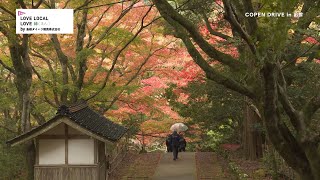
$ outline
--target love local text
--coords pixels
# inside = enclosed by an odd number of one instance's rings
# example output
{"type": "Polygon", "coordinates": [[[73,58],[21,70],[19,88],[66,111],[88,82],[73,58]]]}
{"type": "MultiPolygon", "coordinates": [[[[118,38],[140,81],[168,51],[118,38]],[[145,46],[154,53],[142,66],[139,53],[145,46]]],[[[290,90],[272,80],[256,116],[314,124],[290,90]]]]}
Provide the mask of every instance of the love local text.
{"type": "Polygon", "coordinates": [[[73,9],[16,9],[16,34],[73,34],[73,9]]]}
{"type": "Polygon", "coordinates": [[[49,20],[47,16],[33,16],[35,17],[29,16],[20,16],[20,20],[41,20],[39,21],[45,20],[49,20]]]}

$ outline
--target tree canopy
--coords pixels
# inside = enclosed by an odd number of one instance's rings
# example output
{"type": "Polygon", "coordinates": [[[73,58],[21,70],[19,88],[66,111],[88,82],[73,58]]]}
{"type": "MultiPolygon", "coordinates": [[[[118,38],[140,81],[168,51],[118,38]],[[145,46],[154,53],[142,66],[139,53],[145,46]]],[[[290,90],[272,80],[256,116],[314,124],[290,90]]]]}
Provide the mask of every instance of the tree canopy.
{"type": "MultiPolygon", "coordinates": [[[[242,111],[248,106],[266,133],[268,141],[291,167],[305,180],[320,179],[320,141],[319,120],[320,96],[319,71],[320,55],[319,30],[320,2],[303,0],[284,1],[248,0],[169,0],[132,1],[88,0],[58,0],[16,1],[2,0],[0,5],[0,133],[7,137],[26,132],[36,125],[41,124],[54,115],[56,109],[61,105],[74,103],[82,99],[86,100],[95,110],[133,128],[132,132],[155,134],[167,133],[170,124],[180,121],[186,121],[197,130],[209,132],[212,136],[219,127],[229,126],[235,128],[244,119],[242,111]],[[74,9],[74,34],[70,35],[63,34],[23,35],[15,33],[15,12],[17,8],[28,9],[62,9],[67,8],[74,9]],[[248,17],[246,13],[285,13],[286,17],[248,17]]],[[[32,158],[32,148],[25,148],[29,154],[32,158]]],[[[28,165],[32,164],[32,159],[28,159],[28,165]]]]}

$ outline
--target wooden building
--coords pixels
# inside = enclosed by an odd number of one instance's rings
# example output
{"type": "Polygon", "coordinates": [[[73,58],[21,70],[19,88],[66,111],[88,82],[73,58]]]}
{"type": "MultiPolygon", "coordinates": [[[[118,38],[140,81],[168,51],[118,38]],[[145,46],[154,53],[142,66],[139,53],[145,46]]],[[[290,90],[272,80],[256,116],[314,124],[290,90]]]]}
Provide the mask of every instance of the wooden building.
{"type": "Polygon", "coordinates": [[[108,173],[113,159],[118,161],[117,157],[121,151],[125,134],[127,130],[126,128],[113,122],[101,115],[100,115],[89,108],[86,103],[81,103],[70,107],[62,106],[58,109],[57,115],[45,123],[27,132],[8,141],[7,144],[14,146],[20,144],[29,140],[33,140],[36,147],[36,162],[34,166],[35,180],[104,180],[108,179],[108,173]]]}

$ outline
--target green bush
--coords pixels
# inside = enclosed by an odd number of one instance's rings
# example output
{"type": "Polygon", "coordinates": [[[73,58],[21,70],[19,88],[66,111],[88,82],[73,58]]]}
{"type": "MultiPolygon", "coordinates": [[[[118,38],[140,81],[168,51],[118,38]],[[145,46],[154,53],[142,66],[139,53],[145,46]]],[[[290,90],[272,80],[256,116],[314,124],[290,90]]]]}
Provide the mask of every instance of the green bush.
{"type": "Polygon", "coordinates": [[[1,134],[2,133],[0,130],[0,143],[1,141],[0,148],[0,179],[3,180],[25,180],[26,178],[26,169],[25,157],[23,152],[23,148],[22,146],[14,147],[8,147],[5,143],[6,140],[4,134],[1,134]]]}
{"type": "Polygon", "coordinates": [[[22,150],[18,148],[11,148],[9,149],[1,147],[0,154],[0,179],[10,179],[20,180],[25,179],[26,172],[25,171],[25,159],[23,155],[22,150]]]}
{"type": "MultiPolygon", "coordinates": [[[[206,135],[207,135],[207,137],[202,146],[205,149],[216,151],[219,147],[219,145],[223,143],[232,136],[234,132],[233,127],[232,129],[230,125],[220,125],[217,129],[213,130],[209,130],[206,135]]],[[[233,120],[229,119],[229,123],[232,123],[232,121],[233,120]]]]}

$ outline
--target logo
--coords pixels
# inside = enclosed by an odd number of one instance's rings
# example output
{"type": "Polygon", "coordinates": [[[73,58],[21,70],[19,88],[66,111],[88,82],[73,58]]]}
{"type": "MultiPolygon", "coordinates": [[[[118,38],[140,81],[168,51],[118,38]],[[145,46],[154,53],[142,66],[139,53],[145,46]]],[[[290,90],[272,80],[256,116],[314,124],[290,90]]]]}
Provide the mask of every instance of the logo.
{"type": "Polygon", "coordinates": [[[25,13],[26,12],[18,11],[18,16],[24,15],[25,13]]]}

